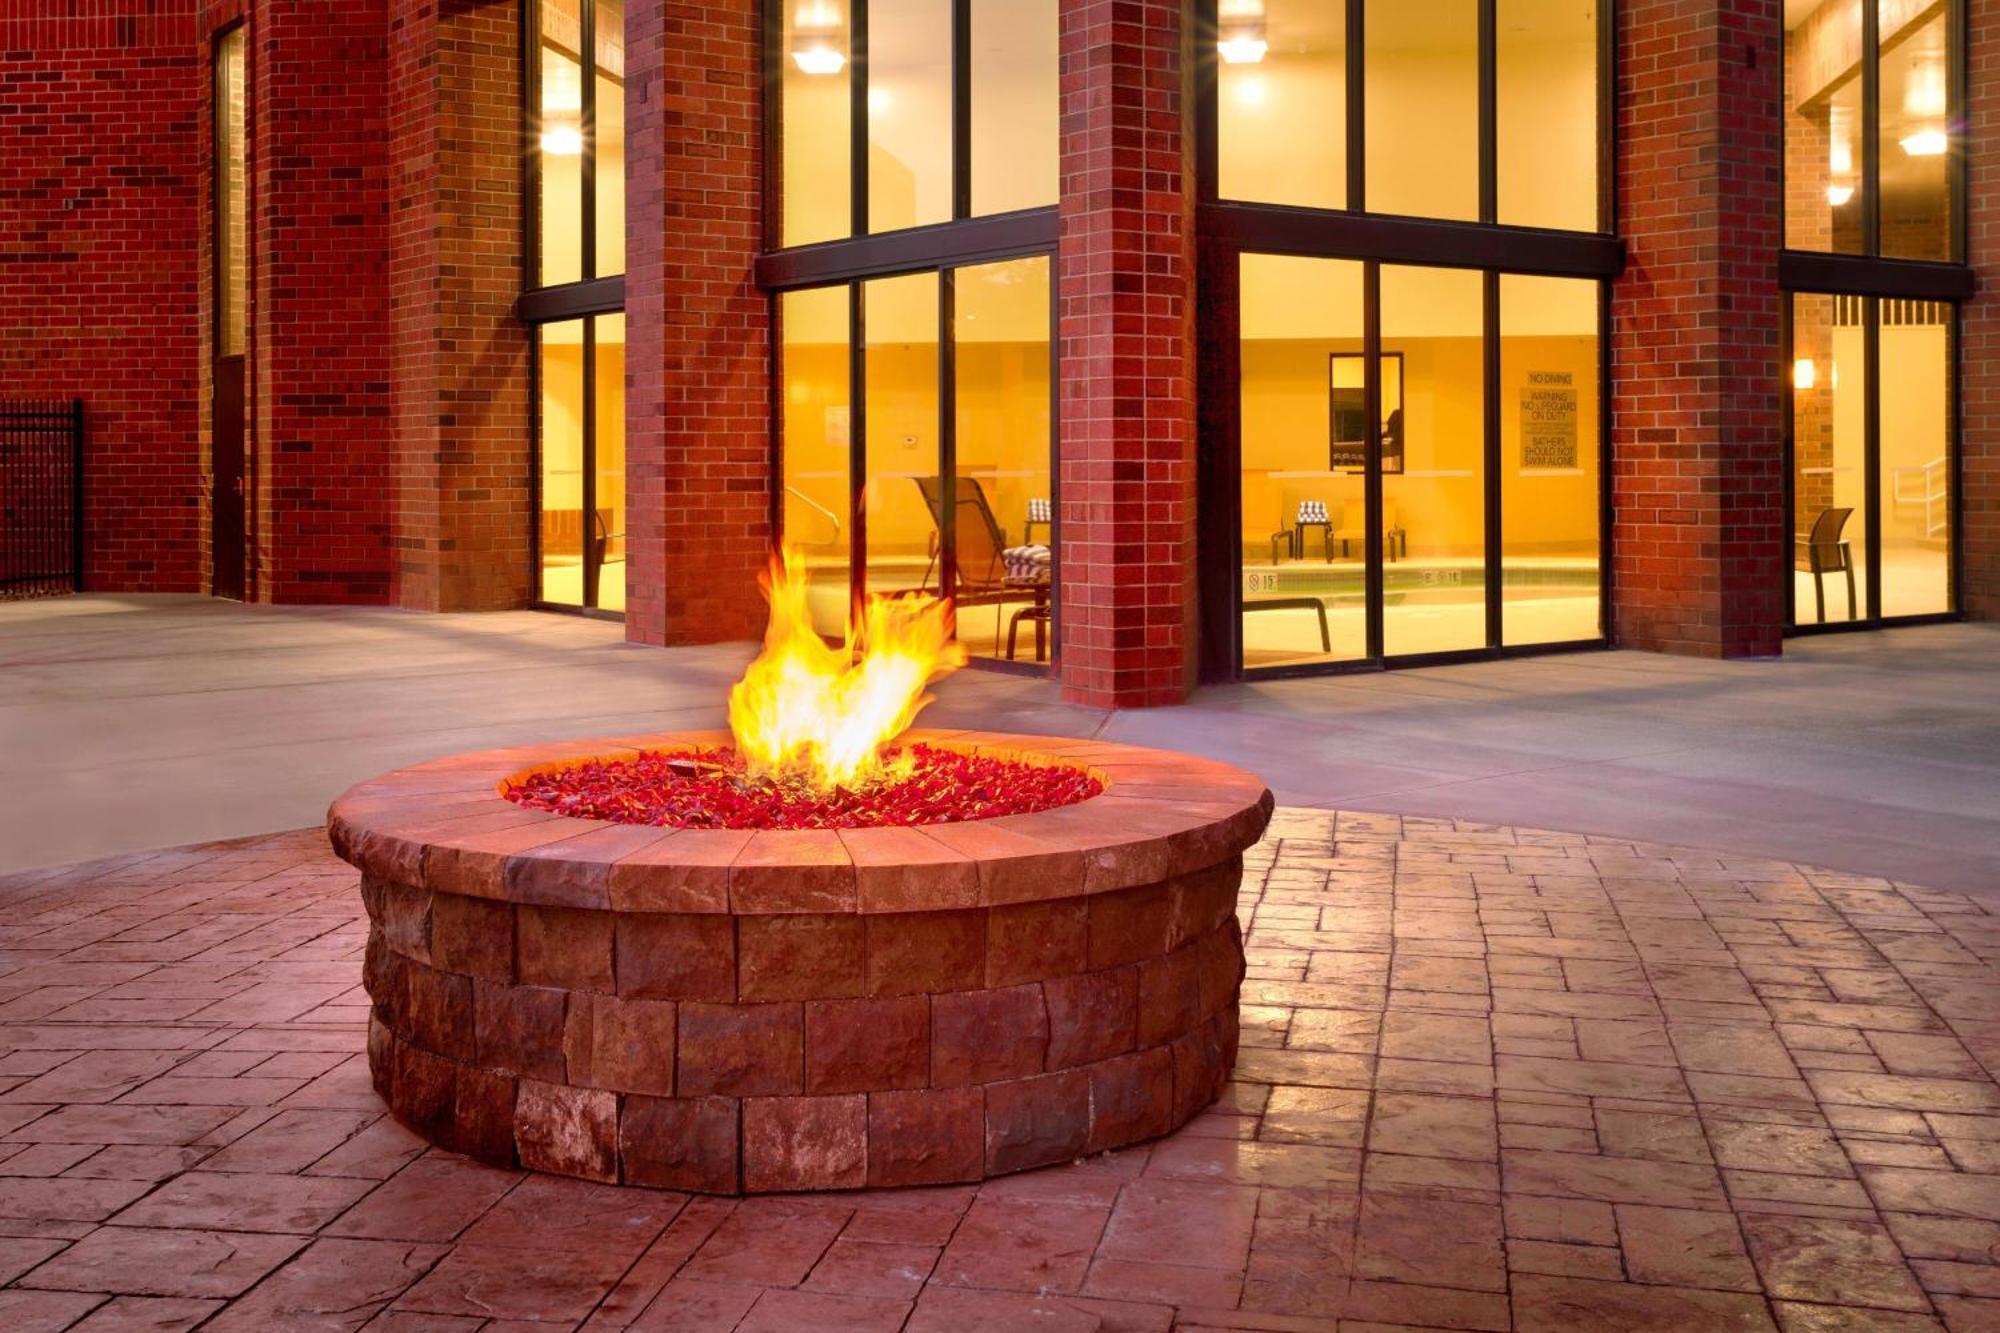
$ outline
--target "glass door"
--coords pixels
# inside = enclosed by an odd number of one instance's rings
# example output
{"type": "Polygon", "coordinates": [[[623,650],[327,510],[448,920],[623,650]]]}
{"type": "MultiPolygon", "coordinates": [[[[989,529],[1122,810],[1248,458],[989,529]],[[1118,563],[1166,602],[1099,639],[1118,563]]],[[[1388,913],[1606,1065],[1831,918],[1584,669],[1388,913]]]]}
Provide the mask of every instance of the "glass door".
{"type": "Polygon", "coordinates": [[[625,319],[621,313],[548,323],[539,328],[539,456],[537,472],[538,601],[544,605],[624,613],[626,585],[626,504],[624,431],[625,319]]]}
{"type": "Polygon", "coordinates": [[[1790,295],[1789,470],[1793,540],[1789,590],[1792,626],[1797,629],[1950,614],[1955,606],[1953,566],[1956,454],[1953,422],[1954,306],[1944,302],[1798,292],[1790,295]]]}
{"type": "Polygon", "coordinates": [[[1475,269],[1249,253],[1238,260],[1234,533],[1237,668],[1249,673],[1424,660],[1536,645],[1594,643],[1602,640],[1601,287],[1593,280],[1522,277],[1475,269]]]}

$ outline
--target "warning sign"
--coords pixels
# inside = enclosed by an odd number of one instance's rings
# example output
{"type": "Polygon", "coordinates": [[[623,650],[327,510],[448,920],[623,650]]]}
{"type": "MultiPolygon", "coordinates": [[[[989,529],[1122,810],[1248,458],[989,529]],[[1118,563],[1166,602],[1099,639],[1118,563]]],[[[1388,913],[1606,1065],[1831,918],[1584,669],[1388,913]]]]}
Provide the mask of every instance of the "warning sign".
{"type": "Polygon", "coordinates": [[[1528,373],[1526,385],[1520,390],[1521,467],[1525,469],[1575,469],[1578,465],[1578,431],[1579,397],[1571,372],[1545,371],[1528,373]]]}

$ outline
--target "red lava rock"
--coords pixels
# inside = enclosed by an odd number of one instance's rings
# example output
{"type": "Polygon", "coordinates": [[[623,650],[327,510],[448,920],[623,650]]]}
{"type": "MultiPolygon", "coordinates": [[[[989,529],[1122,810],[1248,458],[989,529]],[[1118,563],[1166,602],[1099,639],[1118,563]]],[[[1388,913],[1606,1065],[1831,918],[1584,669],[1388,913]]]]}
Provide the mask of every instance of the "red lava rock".
{"type": "Polygon", "coordinates": [[[836,789],[830,793],[749,777],[730,749],[645,752],[633,759],[608,762],[593,760],[531,774],[504,789],[508,800],[532,809],[571,817],[674,828],[795,830],[907,827],[974,821],[1055,809],[1100,795],[1104,784],[1082,768],[1007,760],[917,744],[885,755],[891,761],[906,757],[914,766],[908,774],[858,790],[836,789]]]}

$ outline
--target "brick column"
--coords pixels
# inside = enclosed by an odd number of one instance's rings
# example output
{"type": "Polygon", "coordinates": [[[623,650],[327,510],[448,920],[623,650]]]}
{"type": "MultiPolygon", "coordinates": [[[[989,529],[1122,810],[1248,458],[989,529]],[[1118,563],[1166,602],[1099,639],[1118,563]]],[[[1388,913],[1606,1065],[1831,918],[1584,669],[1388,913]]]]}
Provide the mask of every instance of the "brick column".
{"type": "Polygon", "coordinates": [[[393,601],[419,610],[489,610],[523,606],[530,596],[531,458],[528,384],[529,335],[511,312],[522,287],[522,132],[519,0],[388,0],[389,321],[382,334],[393,342],[393,413],[381,425],[393,436],[393,601]]]}
{"type": "Polygon", "coordinates": [[[385,602],[389,592],[390,343],[387,338],[386,37],[384,0],[355,0],[332,8],[315,0],[259,0],[250,26],[252,335],[249,416],[252,437],[249,593],[258,602],[385,602]]]}
{"type": "Polygon", "coordinates": [[[1969,616],[1984,620],[2000,619],[2000,8],[1985,4],[1970,6],[1968,60],[1970,91],[1966,133],[1971,189],[1967,197],[1968,261],[1978,270],[1979,294],[1962,308],[1962,343],[1958,358],[1962,398],[1961,512],[1963,563],[1962,605],[1969,616]]]}
{"type": "Polygon", "coordinates": [[[1618,30],[1618,171],[1621,231],[1630,243],[1630,268],[1613,289],[1613,633],[1623,646],[1715,657],[1775,654],[1780,650],[1787,556],[1783,548],[1780,302],[1775,264],[1781,236],[1782,55],[1778,0],[1634,0],[1620,6],[1618,30]]]}
{"type": "Polygon", "coordinates": [[[86,400],[86,587],[99,592],[199,592],[204,584],[205,477],[199,445],[200,358],[201,184],[208,166],[201,108],[208,96],[209,66],[193,6],[107,0],[87,6],[55,5],[42,0],[0,0],[0,51],[6,51],[0,105],[0,397],[86,400]]]}
{"type": "Polygon", "coordinates": [[[766,617],[755,581],[767,558],[772,477],[769,300],[753,283],[753,265],[761,243],[761,32],[757,0],[714,0],[710,3],[627,6],[627,125],[628,589],[627,638],[650,644],[682,644],[756,638],[766,617]]]}
{"type": "Polygon", "coordinates": [[[1189,44],[1185,5],[1173,0],[1065,0],[1062,7],[1061,232],[1059,261],[1061,574],[1061,674],[1065,698],[1093,706],[1147,706],[1180,702],[1192,683],[1195,639],[1194,171],[1188,90],[1189,44]]]}

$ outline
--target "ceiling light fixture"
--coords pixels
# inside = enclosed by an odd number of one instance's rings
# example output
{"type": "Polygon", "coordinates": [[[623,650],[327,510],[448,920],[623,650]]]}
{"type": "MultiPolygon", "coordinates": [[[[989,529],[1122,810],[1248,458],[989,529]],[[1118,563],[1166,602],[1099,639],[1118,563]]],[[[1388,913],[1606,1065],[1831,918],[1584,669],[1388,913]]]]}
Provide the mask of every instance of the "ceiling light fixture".
{"type": "Polygon", "coordinates": [[[813,2],[801,6],[795,18],[793,61],[803,73],[813,76],[830,76],[839,74],[848,62],[842,38],[842,18],[839,9],[832,4],[813,2]]]}
{"type": "Polygon", "coordinates": [[[543,154],[549,156],[580,156],[584,150],[584,141],[581,129],[573,125],[552,125],[545,127],[540,137],[540,149],[543,154]]]}

